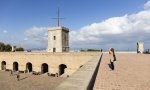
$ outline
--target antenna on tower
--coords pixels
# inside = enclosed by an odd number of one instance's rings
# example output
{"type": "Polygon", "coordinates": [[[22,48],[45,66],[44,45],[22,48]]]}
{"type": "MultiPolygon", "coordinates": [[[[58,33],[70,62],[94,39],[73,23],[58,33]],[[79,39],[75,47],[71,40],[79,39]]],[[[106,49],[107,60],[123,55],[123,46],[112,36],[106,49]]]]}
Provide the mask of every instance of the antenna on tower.
{"type": "Polygon", "coordinates": [[[57,1],[58,6],[56,7],[58,7],[57,14],[57,18],[51,18],[57,20],[57,25],[59,28],[60,24],[60,20],[64,19],[65,18],[61,18],[60,15],[60,7],[59,9],[60,5],[60,1],[58,0],[57,1]]]}
{"type": "Polygon", "coordinates": [[[51,19],[56,19],[57,21],[57,25],[60,26],[60,20],[64,19],[65,18],[61,18],[60,15],[60,10],[58,6],[57,17],[58,18],[53,18],[51,19]]]}

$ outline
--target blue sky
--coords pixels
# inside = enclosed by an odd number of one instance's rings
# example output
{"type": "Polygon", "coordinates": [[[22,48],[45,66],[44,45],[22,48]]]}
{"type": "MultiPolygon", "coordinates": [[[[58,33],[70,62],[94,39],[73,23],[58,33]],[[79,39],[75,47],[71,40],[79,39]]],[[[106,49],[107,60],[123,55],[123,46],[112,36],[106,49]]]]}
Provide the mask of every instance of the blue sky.
{"type": "Polygon", "coordinates": [[[47,26],[56,26],[57,24],[56,20],[50,19],[58,16],[56,15],[58,5],[60,8],[61,17],[66,18],[61,21],[61,25],[70,28],[70,46],[73,48],[103,48],[107,50],[110,47],[114,47],[118,50],[129,50],[127,49],[135,50],[135,46],[137,41],[144,41],[146,48],[149,48],[149,38],[148,36],[150,32],[149,27],[149,21],[150,17],[146,17],[149,13],[149,9],[150,5],[148,0],[0,0],[0,33],[3,35],[0,35],[0,41],[11,44],[19,46],[20,45],[26,48],[26,49],[31,48],[47,48],[47,26]],[[76,39],[72,38],[76,36],[76,39]],[[132,30],[135,32],[130,32],[132,30]],[[144,14],[141,12],[145,12],[144,14]],[[139,25],[135,24],[139,23],[139,25]]]}

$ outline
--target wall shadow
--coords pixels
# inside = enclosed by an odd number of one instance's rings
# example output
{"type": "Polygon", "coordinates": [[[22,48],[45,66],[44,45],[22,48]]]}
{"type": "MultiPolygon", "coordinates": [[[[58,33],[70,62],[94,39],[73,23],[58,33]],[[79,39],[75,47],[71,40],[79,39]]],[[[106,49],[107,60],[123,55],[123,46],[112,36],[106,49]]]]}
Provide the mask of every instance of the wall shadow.
{"type": "Polygon", "coordinates": [[[97,75],[100,65],[102,59],[103,53],[102,53],[100,57],[99,61],[94,73],[90,82],[87,88],[87,90],[93,90],[93,89],[97,75]]]}

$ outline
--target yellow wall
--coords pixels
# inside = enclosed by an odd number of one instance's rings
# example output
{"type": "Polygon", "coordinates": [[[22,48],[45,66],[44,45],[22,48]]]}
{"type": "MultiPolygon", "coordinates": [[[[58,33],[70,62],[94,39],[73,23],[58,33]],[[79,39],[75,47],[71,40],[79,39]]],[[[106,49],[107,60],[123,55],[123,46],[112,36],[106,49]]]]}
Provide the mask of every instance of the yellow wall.
{"type": "MultiPolygon", "coordinates": [[[[56,53],[40,52],[36,52],[38,53],[33,52],[27,53],[29,52],[0,52],[0,62],[5,61],[6,63],[6,69],[11,69],[12,71],[13,67],[13,62],[18,62],[19,66],[19,71],[23,71],[26,70],[26,63],[30,62],[32,63],[32,67],[33,71],[41,72],[41,66],[43,63],[47,63],[49,67],[49,72],[55,74],[55,73],[59,73],[59,66],[60,64],[64,64],[68,67],[65,70],[65,74],[70,75],[74,72],[82,65],[96,56],[100,55],[100,53],[95,52],[91,52],[75,53],[56,53]]],[[[1,63],[0,65],[1,67],[1,63]]]]}

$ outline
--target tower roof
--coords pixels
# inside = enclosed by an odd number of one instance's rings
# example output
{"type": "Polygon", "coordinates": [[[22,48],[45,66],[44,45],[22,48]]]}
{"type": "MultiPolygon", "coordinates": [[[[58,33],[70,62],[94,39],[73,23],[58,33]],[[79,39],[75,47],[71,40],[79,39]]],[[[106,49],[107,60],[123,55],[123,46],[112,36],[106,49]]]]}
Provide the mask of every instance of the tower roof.
{"type": "Polygon", "coordinates": [[[52,27],[48,27],[48,31],[53,30],[64,30],[69,32],[69,29],[63,26],[56,26],[52,27]]]}

